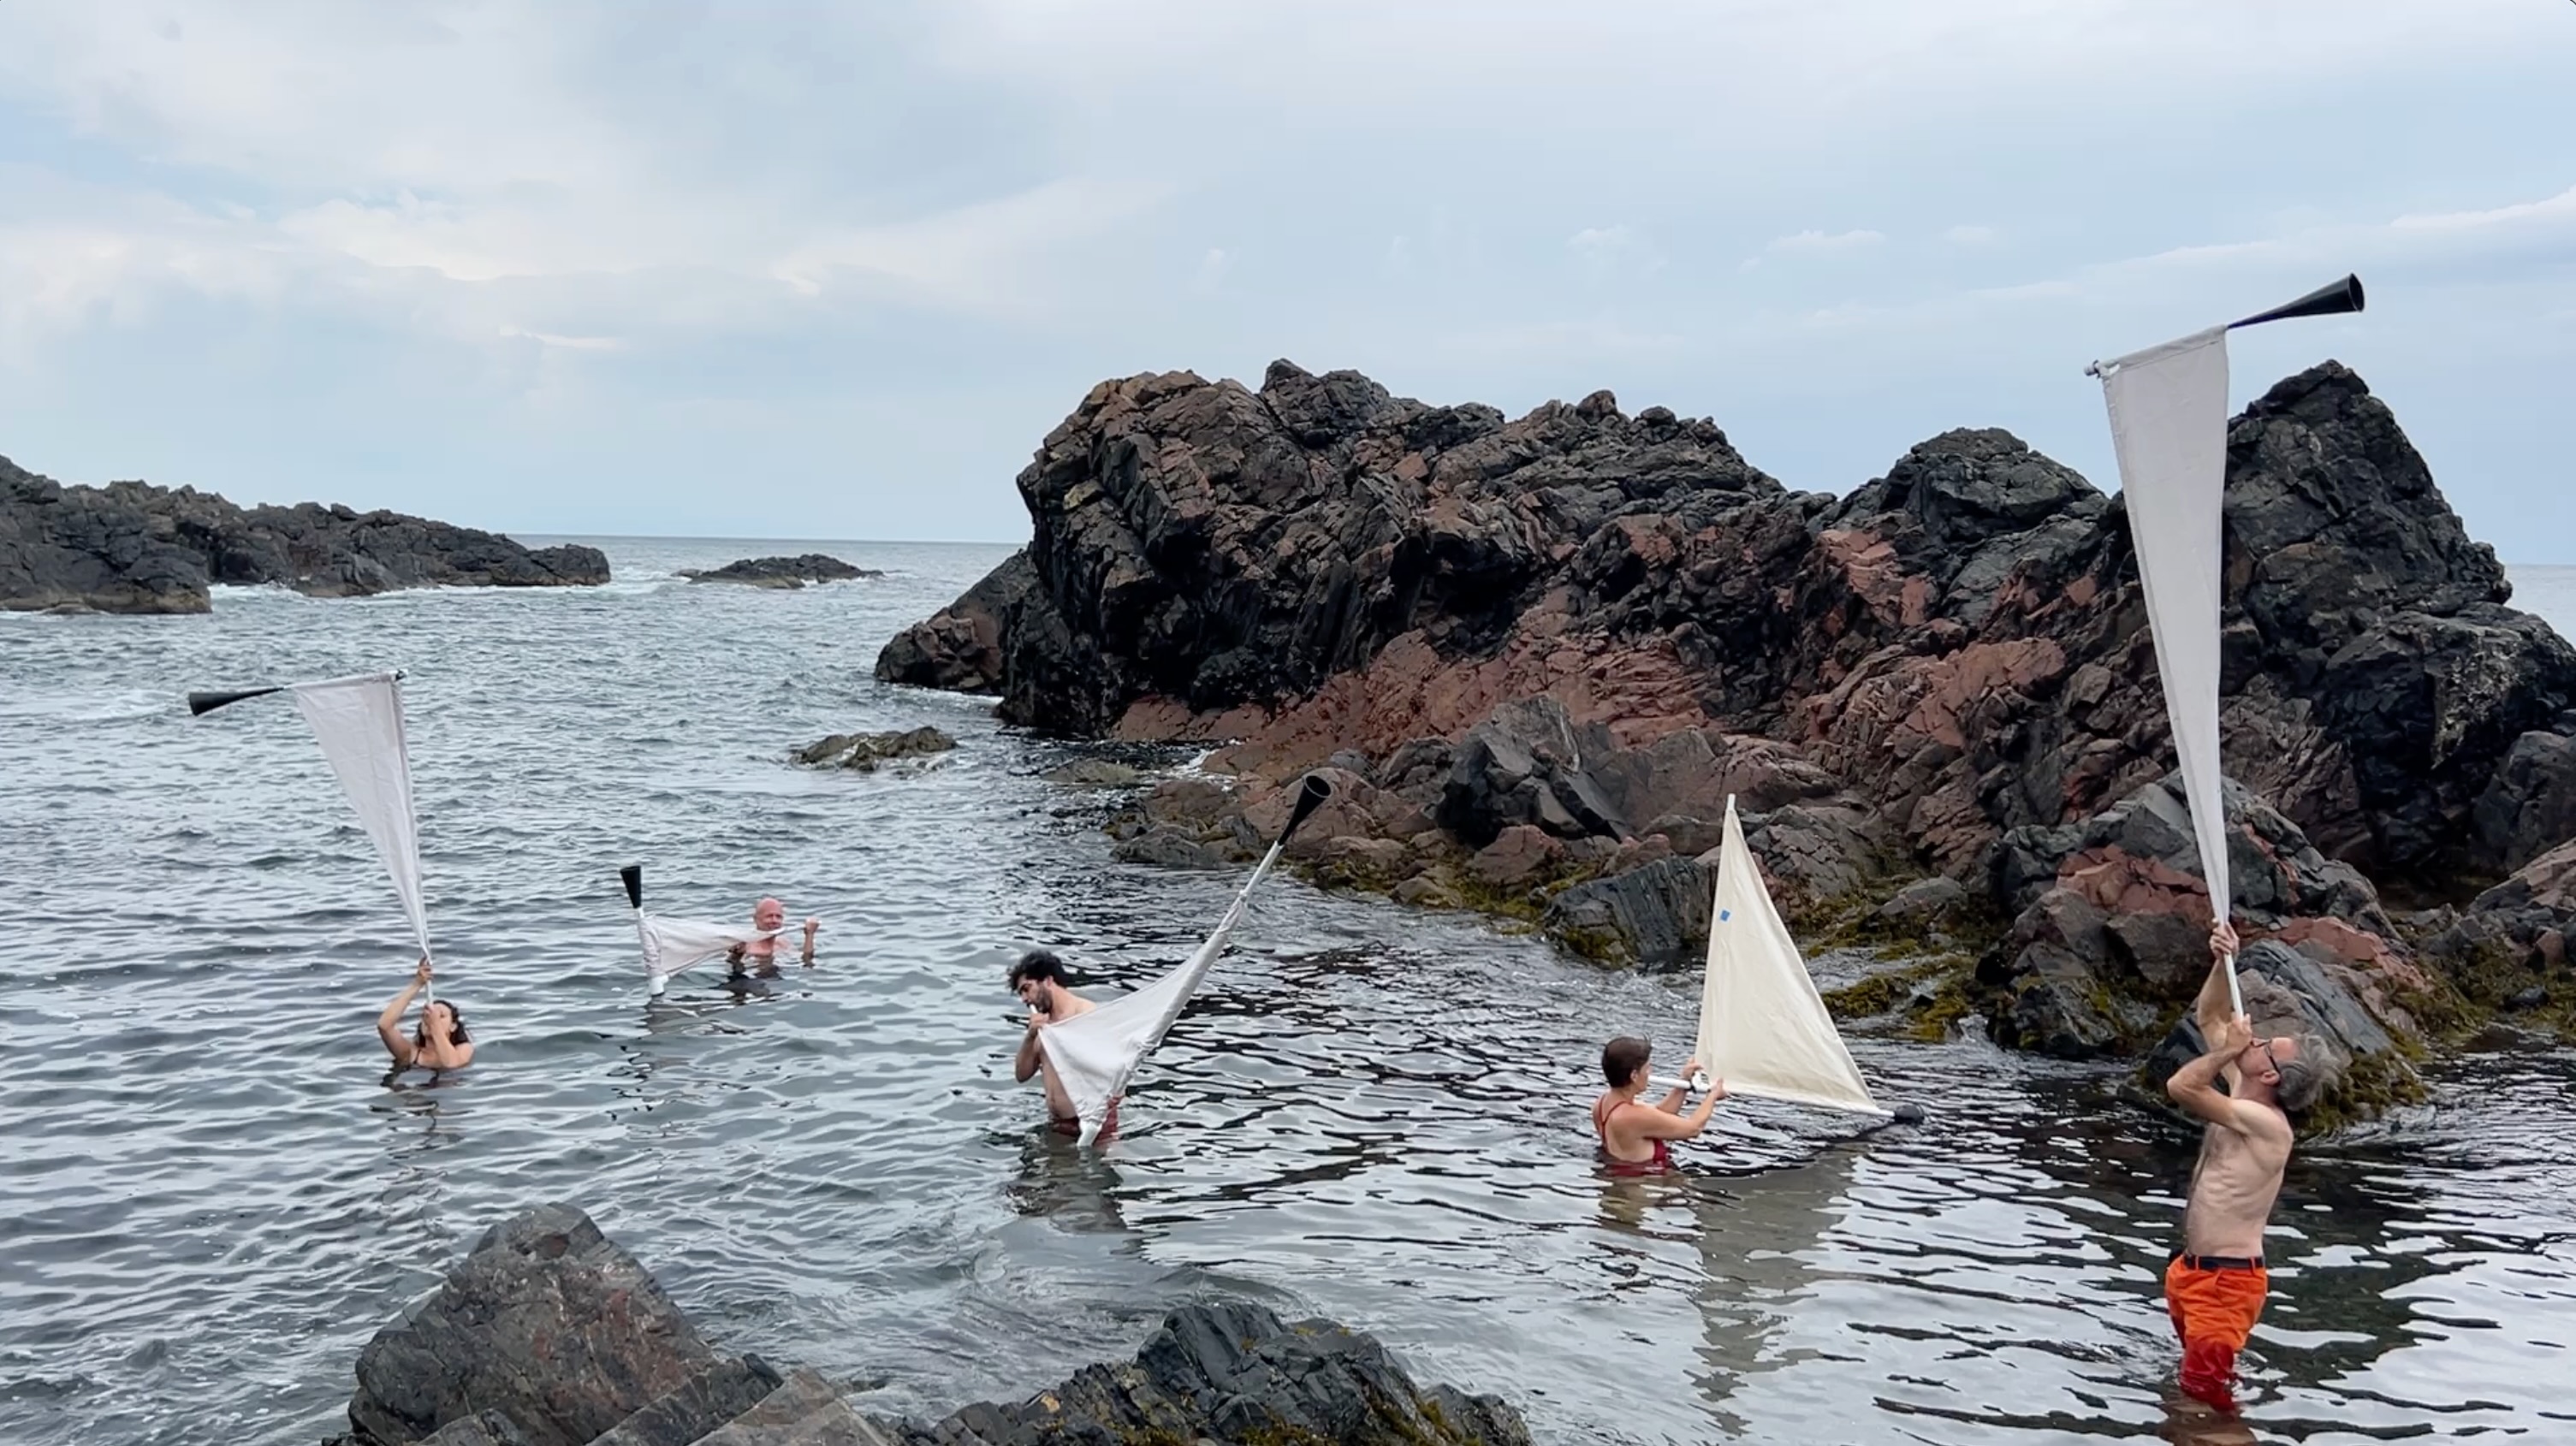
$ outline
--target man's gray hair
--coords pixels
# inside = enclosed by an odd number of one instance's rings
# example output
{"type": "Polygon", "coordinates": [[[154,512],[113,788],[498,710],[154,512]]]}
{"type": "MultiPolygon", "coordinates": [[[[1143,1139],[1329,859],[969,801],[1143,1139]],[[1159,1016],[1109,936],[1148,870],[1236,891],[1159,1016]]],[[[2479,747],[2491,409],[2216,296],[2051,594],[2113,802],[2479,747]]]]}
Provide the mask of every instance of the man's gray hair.
{"type": "Polygon", "coordinates": [[[2303,1033],[2295,1036],[2297,1044],[2295,1057],[2275,1061],[2279,1078],[2274,1087],[2275,1100],[2286,1113],[2302,1113],[2317,1104],[2325,1081],[2318,1055],[2322,1043],[2313,1036],[2303,1033]]]}

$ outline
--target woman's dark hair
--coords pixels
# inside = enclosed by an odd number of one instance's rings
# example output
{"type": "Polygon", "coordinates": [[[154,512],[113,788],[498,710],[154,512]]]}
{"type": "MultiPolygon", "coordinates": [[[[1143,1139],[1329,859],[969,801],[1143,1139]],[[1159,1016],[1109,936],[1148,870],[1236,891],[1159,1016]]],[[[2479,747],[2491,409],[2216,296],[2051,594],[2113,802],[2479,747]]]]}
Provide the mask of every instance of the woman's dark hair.
{"type": "Polygon", "coordinates": [[[1050,950],[1034,949],[1027,952],[1008,971],[1007,982],[1014,990],[1027,981],[1052,981],[1070,986],[1069,975],[1061,959],[1050,950]]]}
{"type": "Polygon", "coordinates": [[[1623,1087],[1632,1081],[1638,1072],[1646,1066],[1650,1053],[1650,1044],[1639,1038],[1622,1036],[1612,1040],[1603,1048],[1602,1069],[1606,1081],[1613,1088],[1623,1087]]]}
{"type": "Polygon", "coordinates": [[[449,1037],[452,1043],[463,1044],[471,1042],[461,1011],[452,1001],[440,1000],[424,1007],[420,1021],[416,1024],[414,1040],[415,1047],[426,1047],[426,1026],[429,1009],[443,1004],[450,1011],[452,1026],[449,1037]]]}

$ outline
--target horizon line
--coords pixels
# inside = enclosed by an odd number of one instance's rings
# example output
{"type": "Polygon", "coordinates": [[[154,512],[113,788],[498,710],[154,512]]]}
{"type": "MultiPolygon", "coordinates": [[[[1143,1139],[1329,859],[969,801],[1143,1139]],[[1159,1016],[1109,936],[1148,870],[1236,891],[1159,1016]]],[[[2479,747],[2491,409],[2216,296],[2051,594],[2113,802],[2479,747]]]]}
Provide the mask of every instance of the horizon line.
{"type": "Polygon", "coordinates": [[[529,538],[586,539],[605,541],[664,541],[849,543],[872,545],[899,545],[1025,547],[1028,541],[1010,542],[980,539],[868,538],[778,534],[640,533],[527,529],[486,529],[514,539],[529,538]]]}

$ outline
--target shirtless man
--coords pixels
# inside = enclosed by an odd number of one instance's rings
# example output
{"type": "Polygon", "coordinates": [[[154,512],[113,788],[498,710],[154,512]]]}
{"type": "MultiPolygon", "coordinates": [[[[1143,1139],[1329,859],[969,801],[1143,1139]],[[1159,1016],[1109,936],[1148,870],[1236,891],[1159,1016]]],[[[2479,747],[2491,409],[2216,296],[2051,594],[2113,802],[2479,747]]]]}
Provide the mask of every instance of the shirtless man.
{"type": "MultiPolygon", "coordinates": [[[[727,954],[732,973],[738,976],[752,971],[757,966],[765,966],[771,973],[775,970],[778,942],[776,938],[762,938],[734,946],[727,954]]],[[[767,931],[783,929],[787,923],[783,903],[774,897],[763,897],[755,906],[752,917],[755,930],[767,931]]],[[[810,966],[814,960],[815,937],[819,929],[819,919],[810,917],[804,921],[801,962],[810,966]]]]}
{"type": "Polygon", "coordinates": [[[2179,1381],[2183,1392],[2227,1415],[2235,1416],[2234,1365],[2265,1305],[2269,1279],[2262,1252],[2265,1230],[2295,1138],[2287,1112],[2313,1104],[2320,1081],[2297,1036],[2256,1037],[2245,1015],[2230,1012],[2226,973],[2239,941],[2223,920],[2211,931],[2212,970],[2196,1004],[2196,1018],[2209,1051],[2175,1072],[2166,1088],[2171,1099],[2207,1123],[2201,1155],[2194,1169],[2185,1221],[2185,1248],[2165,1273],[2168,1309],[2184,1351],[2179,1381]]]}
{"type": "Polygon", "coordinates": [[[413,979],[381,1013],[377,1023],[378,1035],[392,1057],[396,1073],[414,1067],[438,1071],[457,1069],[471,1063],[475,1049],[458,1010],[450,1001],[437,1001],[425,1006],[412,1036],[406,1039],[400,1032],[401,1021],[412,1000],[433,978],[432,962],[425,956],[419,960],[413,979]]]}
{"type": "Polygon", "coordinates": [[[1097,1006],[1069,990],[1064,964],[1053,952],[1041,949],[1026,952],[1007,974],[1009,985],[1032,1011],[1014,1061],[1014,1080],[1025,1083],[1034,1075],[1042,1074],[1051,1127],[1060,1133],[1079,1135],[1081,1120],[1041,1046],[1038,1031],[1045,1026],[1088,1012],[1097,1006]]]}

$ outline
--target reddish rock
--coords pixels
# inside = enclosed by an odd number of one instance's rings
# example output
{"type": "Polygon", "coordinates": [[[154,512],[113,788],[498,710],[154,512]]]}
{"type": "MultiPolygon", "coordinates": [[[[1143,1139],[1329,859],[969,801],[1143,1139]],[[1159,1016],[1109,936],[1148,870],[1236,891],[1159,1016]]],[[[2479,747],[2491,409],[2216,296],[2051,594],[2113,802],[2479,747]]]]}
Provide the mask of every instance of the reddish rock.
{"type": "Polygon", "coordinates": [[[1491,844],[1473,854],[1467,866],[1477,879],[1492,887],[1507,890],[1528,886],[1562,863],[1565,856],[1565,844],[1533,825],[1516,825],[1505,829],[1491,844]]]}

